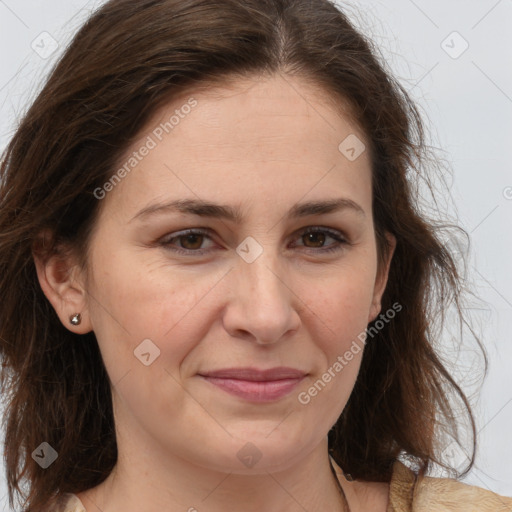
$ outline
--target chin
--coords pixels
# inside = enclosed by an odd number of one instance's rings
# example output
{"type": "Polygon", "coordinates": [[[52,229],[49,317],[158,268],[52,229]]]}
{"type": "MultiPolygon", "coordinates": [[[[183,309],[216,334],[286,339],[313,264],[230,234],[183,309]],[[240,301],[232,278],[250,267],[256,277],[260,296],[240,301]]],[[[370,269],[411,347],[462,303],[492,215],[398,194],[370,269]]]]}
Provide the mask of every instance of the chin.
{"type": "Polygon", "coordinates": [[[320,444],[325,436],[320,435],[317,440],[312,438],[306,439],[302,430],[301,434],[299,426],[295,429],[277,430],[275,421],[271,428],[246,430],[239,434],[230,431],[233,437],[226,443],[213,443],[211,454],[216,453],[206,464],[210,469],[244,475],[266,474],[270,472],[280,472],[291,468],[316,447],[320,444]]]}

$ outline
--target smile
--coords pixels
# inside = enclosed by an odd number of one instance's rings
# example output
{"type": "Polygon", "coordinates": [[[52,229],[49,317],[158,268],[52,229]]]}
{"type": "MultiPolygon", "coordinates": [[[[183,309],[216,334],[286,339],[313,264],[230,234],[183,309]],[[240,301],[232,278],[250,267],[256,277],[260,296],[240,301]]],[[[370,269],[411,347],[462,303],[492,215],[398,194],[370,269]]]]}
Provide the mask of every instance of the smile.
{"type": "Polygon", "coordinates": [[[290,368],[279,367],[268,370],[259,370],[248,368],[237,368],[222,370],[200,374],[202,378],[226,392],[248,401],[257,402],[270,402],[278,400],[289,394],[302,380],[306,374],[302,371],[290,368]]]}

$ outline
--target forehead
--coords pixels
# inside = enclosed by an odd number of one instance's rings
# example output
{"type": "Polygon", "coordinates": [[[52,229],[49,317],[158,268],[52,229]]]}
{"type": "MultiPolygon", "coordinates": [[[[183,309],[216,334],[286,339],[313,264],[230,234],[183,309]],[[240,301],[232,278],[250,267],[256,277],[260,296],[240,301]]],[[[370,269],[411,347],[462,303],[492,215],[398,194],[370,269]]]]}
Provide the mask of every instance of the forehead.
{"type": "Polygon", "coordinates": [[[352,161],[339,147],[347,139],[361,142],[358,150],[366,144],[364,133],[351,119],[349,109],[318,88],[300,79],[276,75],[269,78],[242,79],[225,84],[199,88],[183,93],[158,110],[118,162],[117,169],[125,168],[123,178],[107,196],[108,202],[124,199],[123,204],[135,207],[154,198],[158,199],[196,196],[213,201],[231,196],[239,201],[260,194],[269,200],[296,201],[306,194],[324,194],[334,187],[343,188],[344,192],[361,196],[363,190],[367,194],[372,181],[368,151],[364,151],[352,161]]]}

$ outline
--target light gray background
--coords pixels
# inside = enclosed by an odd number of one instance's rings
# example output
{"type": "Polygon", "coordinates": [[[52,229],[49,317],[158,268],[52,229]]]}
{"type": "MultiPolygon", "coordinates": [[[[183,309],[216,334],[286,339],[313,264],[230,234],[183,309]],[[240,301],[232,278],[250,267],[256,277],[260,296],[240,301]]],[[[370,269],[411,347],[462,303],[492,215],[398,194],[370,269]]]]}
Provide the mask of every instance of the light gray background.
{"type": "MultiPolygon", "coordinates": [[[[512,275],[510,268],[512,245],[512,29],[512,0],[365,0],[349,2],[348,13],[358,26],[376,42],[392,70],[420,106],[432,132],[431,144],[444,150],[444,158],[453,170],[453,177],[448,179],[452,197],[444,198],[444,203],[471,236],[471,257],[468,269],[481,302],[472,304],[469,311],[490,355],[489,374],[482,387],[480,398],[475,400],[480,446],[476,467],[464,481],[512,497],[512,381],[510,365],[512,358],[512,275]]],[[[19,115],[37,92],[44,77],[65,45],[93,8],[103,2],[96,0],[0,0],[0,151],[6,146],[19,115]],[[46,31],[60,46],[49,58],[42,58],[32,47],[40,52],[49,51],[51,40],[46,31]]],[[[478,389],[478,369],[473,363],[474,346],[468,342],[468,348],[449,360],[458,364],[456,374],[469,394],[478,389]]],[[[5,477],[0,475],[0,510],[7,510],[7,504],[1,498],[6,494],[5,477]]],[[[455,331],[445,335],[448,354],[451,337],[457,337],[455,331]]]]}

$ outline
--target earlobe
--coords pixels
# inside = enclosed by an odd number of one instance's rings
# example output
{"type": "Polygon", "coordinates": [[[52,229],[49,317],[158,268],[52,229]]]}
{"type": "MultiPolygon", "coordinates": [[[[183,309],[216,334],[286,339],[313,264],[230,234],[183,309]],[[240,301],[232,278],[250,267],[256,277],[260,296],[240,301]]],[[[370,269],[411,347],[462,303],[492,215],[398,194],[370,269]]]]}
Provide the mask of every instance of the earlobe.
{"type": "Polygon", "coordinates": [[[79,278],[78,267],[71,259],[71,257],[58,253],[53,254],[48,257],[44,257],[34,249],[32,252],[38,278],[42,291],[52,305],[63,325],[72,332],[79,334],[84,334],[92,330],[87,313],[86,293],[79,278]],[[79,318],[74,316],[80,314],[79,318]]]}
{"type": "Polygon", "coordinates": [[[381,300],[387,285],[390,266],[397,243],[396,238],[393,234],[386,232],[386,238],[389,245],[389,249],[386,262],[380,273],[376,278],[372,303],[368,319],[368,323],[374,320],[379,314],[381,310],[381,300]]]}

